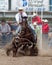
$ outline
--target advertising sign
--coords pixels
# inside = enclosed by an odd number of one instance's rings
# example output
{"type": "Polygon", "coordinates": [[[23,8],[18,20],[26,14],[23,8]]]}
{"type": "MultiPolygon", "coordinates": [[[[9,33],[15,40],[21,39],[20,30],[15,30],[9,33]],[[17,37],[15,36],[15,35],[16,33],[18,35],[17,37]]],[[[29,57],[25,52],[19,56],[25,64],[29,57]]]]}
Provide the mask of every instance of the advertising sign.
{"type": "Polygon", "coordinates": [[[8,10],[8,0],[0,0],[0,11],[3,11],[8,10]]]}
{"type": "Polygon", "coordinates": [[[39,11],[43,10],[44,11],[48,11],[49,9],[49,5],[48,7],[49,3],[49,0],[19,0],[21,1],[17,0],[12,0],[12,7],[11,5],[12,10],[16,10],[20,7],[24,7],[26,11],[34,11],[32,10],[36,11],[35,10],[39,11]],[[15,4],[15,5],[14,6],[14,4],[15,4]]]}
{"type": "Polygon", "coordinates": [[[17,0],[12,0],[11,5],[11,10],[18,10],[19,7],[24,7],[24,8],[28,7],[28,0],[19,0],[21,1],[17,0]]]}
{"type": "Polygon", "coordinates": [[[42,11],[48,11],[49,10],[49,6],[48,6],[49,4],[49,0],[28,0],[28,6],[26,10],[30,10],[28,9],[32,10],[36,11],[34,10],[40,11],[44,10],[42,11]]]}

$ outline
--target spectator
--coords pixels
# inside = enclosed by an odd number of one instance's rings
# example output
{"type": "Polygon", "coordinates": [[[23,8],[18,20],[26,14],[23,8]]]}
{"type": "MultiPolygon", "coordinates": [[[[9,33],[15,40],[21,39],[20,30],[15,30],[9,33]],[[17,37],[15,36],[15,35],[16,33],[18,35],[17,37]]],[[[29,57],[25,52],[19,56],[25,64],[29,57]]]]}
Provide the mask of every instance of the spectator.
{"type": "Polygon", "coordinates": [[[11,28],[11,33],[10,38],[12,39],[15,32],[16,32],[17,26],[18,28],[17,22],[14,22],[10,20],[9,19],[8,23],[11,28]]]}
{"type": "Polygon", "coordinates": [[[10,35],[11,30],[10,26],[6,23],[5,19],[2,19],[0,27],[0,35],[2,39],[2,43],[6,43],[8,39],[9,33],[10,35]]]}
{"type": "Polygon", "coordinates": [[[17,29],[17,25],[16,22],[9,20],[8,23],[11,28],[11,31],[15,31],[17,29]]]}
{"type": "Polygon", "coordinates": [[[42,27],[42,32],[46,34],[48,34],[49,30],[48,20],[47,19],[43,22],[42,27]]]}
{"type": "Polygon", "coordinates": [[[32,22],[32,23],[36,22],[38,25],[41,24],[42,24],[41,18],[35,13],[33,13],[32,22]]]}
{"type": "Polygon", "coordinates": [[[39,27],[35,21],[33,24],[35,32],[37,33],[35,34],[39,34],[39,30],[40,32],[39,27]]]}
{"type": "Polygon", "coordinates": [[[34,22],[31,26],[32,30],[33,29],[32,33],[33,32],[36,39],[36,41],[39,37],[38,38],[40,31],[40,29],[36,22],[34,22]]]}
{"type": "Polygon", "coordinates": [[[46,46],[48,46],[48,37],[49,29],[48,20],[46,18],[42,25],[42,31],[43,43],[46,49],[46,46]]]}

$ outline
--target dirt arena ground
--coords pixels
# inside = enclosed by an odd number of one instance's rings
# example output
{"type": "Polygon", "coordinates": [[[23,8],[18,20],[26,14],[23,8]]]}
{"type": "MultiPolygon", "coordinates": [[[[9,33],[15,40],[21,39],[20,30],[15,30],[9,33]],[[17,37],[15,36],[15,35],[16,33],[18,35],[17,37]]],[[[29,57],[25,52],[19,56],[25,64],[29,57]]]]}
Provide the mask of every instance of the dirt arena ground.
{"type": "Polygon", "coordinates": [[[6,50],[0,49],[0,65],[52,65],[52,57],[47,57],[35,56],[37,57],[33,56],[28,56],[16,57],[17,58],[10,56],[11,57],[6,56],[5,51],[6,50]]]}
{"type": "MultiPolygon", "coordinates": [[[[9,56],[9,58],[6,54],[4,49],[0,47],[0,65],[52,65],[52,56],[24,56],[15,57],[9,56]]],[[[52,55],[52,53],[50,53],[51,55],[52,55]]],[[[44,53],[46,52],[41,52],[44,53]]],[[[51,35],[48,36],[51,36],[52,37],[51,35]]],[[[52,49],[51,50],[52,52],[52,49]]],[[[49,53],[49,52],[48,51],[48,53],[49,53]]]]}

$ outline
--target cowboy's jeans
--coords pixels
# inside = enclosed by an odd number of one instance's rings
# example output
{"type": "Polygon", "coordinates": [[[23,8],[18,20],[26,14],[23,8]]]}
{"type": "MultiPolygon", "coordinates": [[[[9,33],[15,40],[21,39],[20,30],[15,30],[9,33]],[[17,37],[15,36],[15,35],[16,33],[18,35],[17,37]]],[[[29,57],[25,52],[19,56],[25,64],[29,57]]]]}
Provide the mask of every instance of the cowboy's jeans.
{"type": "Polygon", "coordinates": [[[19,25],[16,30],[16,34],[19,34],[17,33],[21,32],[21,26],[19,25]]]}

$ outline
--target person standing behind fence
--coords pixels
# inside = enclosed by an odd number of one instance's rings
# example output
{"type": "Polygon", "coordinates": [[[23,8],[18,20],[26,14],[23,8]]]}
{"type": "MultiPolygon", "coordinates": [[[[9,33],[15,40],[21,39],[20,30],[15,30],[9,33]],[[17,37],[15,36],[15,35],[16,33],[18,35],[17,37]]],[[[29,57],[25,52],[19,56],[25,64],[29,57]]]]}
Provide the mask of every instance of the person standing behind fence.
{"type": "Polygon", "coordinates": [[[42,21],[40,17],[35,13],[33,13],[32,21],[32,25],[35,21],[38,25],[43,23],[42,22],[42,21]]]}
{"type": "Polygon", "coordinates": [[[42,21],[40,17],[41,16],[39,16],[35,13],[33,13],[32,22],[32,24],[36,23],[37,24],[36,28],[37,32],[36,32],[39,39],[41,36],[42,36],[41,32],[42,34],[41,28],[42,30],[42,21]]]}
{"type": "Polygon", "coordinates": [[[40,17],[40,16],[35,13],[33,13],[32,21],[32,25],[35,21],[37,24],[37,40],[39,50],[41,47],[42,49],[42,21],[40,17]]]}
{"type": "Polygon", "coordinates": [[[7,44],[8,36],[10,34],[11,30],[10,26],[6,23],[5,19],[2,19],[1,21],[0,30],[0,34],[2,42],[3,44],[4,42],[3,46],[6,42],[7,44]]]}
{"type": "Polygon", "coordinates": [[[40,32],[41,29],[42,21],[40,17],[41,16],[39,16],[35,13],[33,13],[32,22],[33,26],[35,22],[36,24],[37,25],[33,28],[35,29],[36,26],[36,33],[39,40],[40,37],[42,35],[40,34],[41,30],[40,32]]]}
{"type": "Polygon", "coordinates": [[[42,38],[44,48],[48,47],[48,38],[49,28],[48,21],[49,20],[45,19],[42,25],[42,36],[43,40],[42,38]]]}
{"type": "Polygon", "coordinates": [[[36,27],[36,33],[38,36],[40,29],[39,28],[40,24],[42,24],[41,18],[35,13],[33,13],[32,19],[32,23],[34,27],[34,31],[36,27]]]}
{"type": "Polygon", "coordinates": [[[40,36],[39,38],[40,30],[40,29],[36,22],[33,23],[33,24],[35,32],[36,32],[37,43],[39,43],[39,40],[40,36]]]}
{"type": "Polygon", "coordinates": [[[36,35],[38,35],[40,30],[39,27],[35,21],[33,24],[34,29],[36,33],[36,35]]]}

